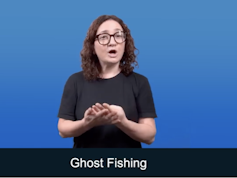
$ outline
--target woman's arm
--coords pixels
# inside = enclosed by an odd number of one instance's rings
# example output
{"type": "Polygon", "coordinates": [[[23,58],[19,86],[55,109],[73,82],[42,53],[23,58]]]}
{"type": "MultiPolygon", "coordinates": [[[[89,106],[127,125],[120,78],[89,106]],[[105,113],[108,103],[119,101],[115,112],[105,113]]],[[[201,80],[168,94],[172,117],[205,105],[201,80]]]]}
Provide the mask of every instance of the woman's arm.
{"type": "Polygon", "coordinates": [[[81,135],[88,130],[89,130],[89,126],[86,123],[84,119],[75,121],[68,120],[61,118],[59,118],[58,124],[58,128],[60,136],[64,138],[72,137],[76,137],[81,135]]]}
{"type": "Polygon", "coordinates": [[[126,119],[122,119],[121,122],[120,122],[116,124],[118,128],[120,128],[122,131],[135,140],[141,142],[148,144],[150,144],[154,142],[156,133],[156,129],[155,122],[154,118],[141,118],[138,123],[136,123],[125,118],[126,119]]]}
{"type": "Polygon", "coordinates": [[[72,121],[73,120],[68,120],[61,118],[59,118],[58,126],[59,134],[60,136],[64,138],[71,137],[77,137],[81,135],[92,128],[96,126],[102,125],[107,123],[110,122],[110,117],[111,117],[115,114],[108,114],[108,110],[107,109],[103,109],[97,112],[94,112],[92,108],[88,108],[85,112],[84,117],[82,120],[72,121]]]}
{"type": "MultiPolygon", "coordinates": [[[[114,124],[125,133],[129,136],[135,140],[148,144],[151,144],[155,139],[156,131],[156,127],[154,118],[140,118],[138,123],[128,120],[122,107],[114,105],[110,105],[106,103],[103,103],[103,107],[107,108],[110,112],[114,112],[117,114],[117,118],[114,120],[114,124]]],[[[98,109],[102,109],[102,105],[101,107],[98,109]]]]}

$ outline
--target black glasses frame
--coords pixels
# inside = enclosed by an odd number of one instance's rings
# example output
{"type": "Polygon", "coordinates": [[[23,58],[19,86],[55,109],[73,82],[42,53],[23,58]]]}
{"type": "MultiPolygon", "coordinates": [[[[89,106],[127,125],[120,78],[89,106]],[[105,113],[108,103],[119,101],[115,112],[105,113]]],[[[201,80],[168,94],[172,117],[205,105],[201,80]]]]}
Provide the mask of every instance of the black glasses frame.
{"type": "Polygon", "coordinates": [[[124,42],[126,39],[126,33],[122,31],[118,31],[120,32],[117,32],[112,35],[107,33],[103,33],[96,35],[95,39],[99,41],[98,42],[102,45],[106,45],[110,43],[111,37],[113,37],[116,43],[120,44],[124,42]],[[109,36],[110,36],[108,43],[104,44],[101,44],[98,38],[101,34],[102,35],[105,34],[109,36]],[[124,41],[120,42],[117,42],[115,36],[117,34],[122,32],[124,35],[124,41]]]}

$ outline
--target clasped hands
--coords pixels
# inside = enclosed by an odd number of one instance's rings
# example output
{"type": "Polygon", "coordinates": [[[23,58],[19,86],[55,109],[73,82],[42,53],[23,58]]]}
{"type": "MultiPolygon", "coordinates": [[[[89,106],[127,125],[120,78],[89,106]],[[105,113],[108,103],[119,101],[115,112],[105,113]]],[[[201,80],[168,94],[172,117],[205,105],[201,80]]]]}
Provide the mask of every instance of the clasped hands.
{"type": "Polygon", "coordinates": [[[122,107],[115,105],[110,105],[106,103],[101,104],[97,103],[96,104],[86,110],[84,116],[85,122],[92,127],[109,124],[118,124],[122,122],[126,119],[126,116],[124,111],[122,107]]]}

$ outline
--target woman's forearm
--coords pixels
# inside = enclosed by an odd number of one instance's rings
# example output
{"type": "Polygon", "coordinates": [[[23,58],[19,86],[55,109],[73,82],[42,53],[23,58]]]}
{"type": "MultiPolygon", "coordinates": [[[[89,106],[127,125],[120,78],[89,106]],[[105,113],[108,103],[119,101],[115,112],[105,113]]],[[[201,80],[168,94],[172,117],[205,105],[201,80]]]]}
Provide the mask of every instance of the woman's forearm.
{"type": "Polygon", "coordinates": [[[150,144],[154,141],[156,132],[156,129],[152,128],[151,126],[146,124],[136,123],[127,119],[125,119],[124,122],[117,124],[117,127],[120,129],[129,136],[135,140],[141,142],[148,144],[150,144]]]}
{"type": "Polygon", "coordinates": [[[60,117],[58,124],[58,128],[60,136],[64,138],[71,137],[76,137],[81,135],[86,132],[86,131],[90,129],[89,127],[84,120],[85,119],[74,121],[61,119],[60,117]]]}

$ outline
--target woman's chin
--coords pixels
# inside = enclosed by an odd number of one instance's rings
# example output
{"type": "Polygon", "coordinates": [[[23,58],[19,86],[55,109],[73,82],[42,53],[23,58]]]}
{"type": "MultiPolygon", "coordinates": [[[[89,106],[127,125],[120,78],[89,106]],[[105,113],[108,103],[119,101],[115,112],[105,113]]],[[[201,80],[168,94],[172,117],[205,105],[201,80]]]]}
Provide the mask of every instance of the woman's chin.
{"type": "Polygon", "coordinates": [[[111,65],[115,65],[119,63],[121,61],[116,58],[111,58],[109,59],[105,59],[107,60],[103,61],[104,64],[111,65]]]}

